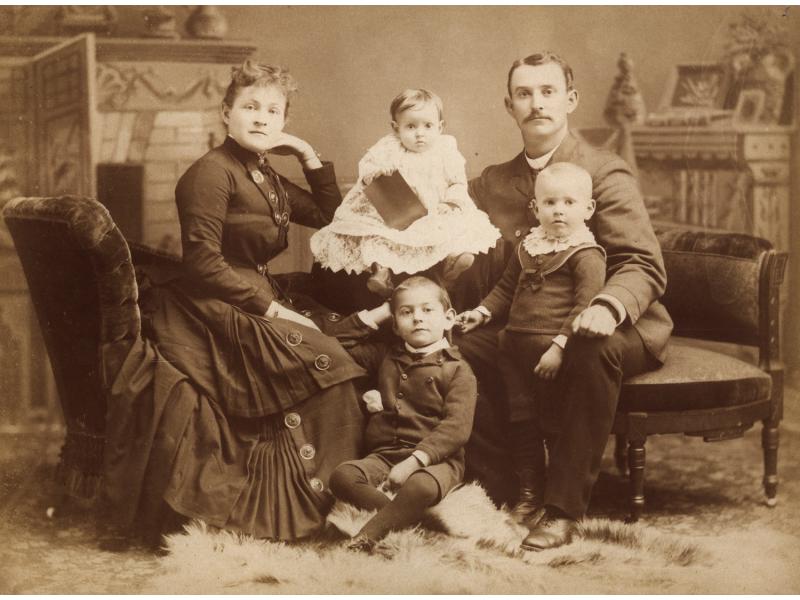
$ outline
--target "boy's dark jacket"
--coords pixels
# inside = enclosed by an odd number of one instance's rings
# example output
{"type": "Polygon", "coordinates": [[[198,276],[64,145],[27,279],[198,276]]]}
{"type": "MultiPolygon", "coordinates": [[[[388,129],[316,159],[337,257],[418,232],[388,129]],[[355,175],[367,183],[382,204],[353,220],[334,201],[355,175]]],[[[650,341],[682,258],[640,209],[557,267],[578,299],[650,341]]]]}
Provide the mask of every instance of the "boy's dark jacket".
{"type": "Polygon", "coordinates": [[[366,431],[366,448],[369,453],[385,449],[403,447],[426,452],[433,465],[451,457],[463,459],[464,447],[471,433],[477,394],[477,381],[471,369],[456,347],[445,348],[419,358],[407,352],[401,344],[389,347],[376,344],[361,348],[356,360],[371,373],[377,371],[378,387],[384,410],[370,415],[366,431]]]}
{"type": "MultiPolygon", "coordinates": [[[[672,329],[672,320],[659,300],[666,287],[666,273],[660,248],[652,227],[636,180],[627,163],[615,154],[594,148],[569,133],[547,163],[570,162],[586,169],[592,178],[596,211],[587,223],[607,255],[607,278],[602,292],[614,296],[624,305],[629,319],[654,357],[663,361],[668,339],[672,329]]],[[[500,229],[506,243],[498,243],[488,260],[481,254],[473,275],[478,277],[474,290],[468,290],[474,306],[485,297],[500,277],[517,241],[537,223],[530,221],[528,203],[534,196],[534,176],[523,152],[508,162],[487,167],[480,176],[470,181],[469,192],[478,207],[489,215],[491,222],[500,229]]]]}

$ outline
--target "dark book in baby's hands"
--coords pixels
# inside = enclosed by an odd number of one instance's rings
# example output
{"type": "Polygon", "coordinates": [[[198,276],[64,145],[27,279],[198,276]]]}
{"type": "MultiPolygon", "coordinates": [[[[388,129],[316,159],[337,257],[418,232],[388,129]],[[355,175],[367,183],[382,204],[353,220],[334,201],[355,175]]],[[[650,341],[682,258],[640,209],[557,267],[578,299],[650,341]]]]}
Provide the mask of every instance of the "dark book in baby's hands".
{"type": "Polygon", "coordinates": [[[421,217],[427,215],[427,210],[415,193],[399,172],[395,171],[390,175],[381,175],[375,178],[363,191],[383,219],[387,226],[400,230],[404,230],[421,217]]]}

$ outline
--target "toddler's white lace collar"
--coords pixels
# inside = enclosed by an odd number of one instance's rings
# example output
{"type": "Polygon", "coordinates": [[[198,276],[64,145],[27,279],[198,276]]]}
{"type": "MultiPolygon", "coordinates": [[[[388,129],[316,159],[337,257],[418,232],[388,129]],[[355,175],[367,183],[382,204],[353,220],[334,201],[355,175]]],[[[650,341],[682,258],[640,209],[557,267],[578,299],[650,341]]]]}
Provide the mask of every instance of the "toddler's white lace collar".
{"type": "Polygon", "coordinates": [[[596,243],[593,233],[585,225],[564,238],[558,238],[547,235],[541,226],[533,227],[524,239],[522,244],[524,249],[532,256],[554,252],[558,252],[585,243],[596,243]]]}

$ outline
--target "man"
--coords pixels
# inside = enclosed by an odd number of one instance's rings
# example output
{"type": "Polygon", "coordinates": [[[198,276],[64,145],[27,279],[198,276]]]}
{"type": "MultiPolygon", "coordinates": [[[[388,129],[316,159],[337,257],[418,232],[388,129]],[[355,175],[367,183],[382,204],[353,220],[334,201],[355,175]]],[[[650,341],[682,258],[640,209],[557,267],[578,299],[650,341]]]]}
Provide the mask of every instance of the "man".
{"type": "MultiPolygon", "coordinates": [[[[532,473],[517,473],[520,483],[518,514],[525,513],[529,534],[523,543],[524,549],[541,550],[570,542],[577,520],[584,516],[612,425],[623,378],[655,368],[662,362],[673,322],[659,301],[667,283],[661,252],[630,166],[614,154],[593,149],[569,133],[568,116],[579,106],[571,68],[558,56],[547,51],[516,61],[509,70],[506,109],[521,131],[525,150],[509,162],[486,168],[480,176],[469,183],[470,195],[504,235],[491,256],[481,258],[455,291],[461,306],[476,306],[500,276],[514,244],[530,230],[528,205],[533,197],[536,173],[550,163],[573,162],[591,173],[596,210],[588,225],[607,254],[607,279],[604,288],[574,320],[560,377],[562,388],[554,406],[543,411],[551,415],[555,426],[548,440],[549,459],[545,479],[532,473]]],[[[486,314],[490,324],[460,338],[459,346],[496,404],[501,393],[496,374],[496,334],[503,325],[486,314]]],[[[476,412],[475,440],[484,439],[485,409],[476,412]]]]}

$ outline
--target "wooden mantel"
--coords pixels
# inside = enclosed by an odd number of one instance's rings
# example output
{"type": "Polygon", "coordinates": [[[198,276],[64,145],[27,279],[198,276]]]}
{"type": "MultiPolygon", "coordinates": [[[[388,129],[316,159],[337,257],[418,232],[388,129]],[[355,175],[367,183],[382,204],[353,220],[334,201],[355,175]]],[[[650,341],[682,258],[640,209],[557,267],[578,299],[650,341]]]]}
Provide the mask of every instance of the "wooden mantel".
{"type": "MultiPolygon", "coordinates": [[[[96,36],[97,60],[104,62],[123,61],[151,61],[240,64],[256,50],[255,46],[246,41],[138,38],[117,38],[96,36]]],[[[17,36],[0,36],[0,56],[25,58],[33,56],[68,39],[67,37],[17,36]]]]}

